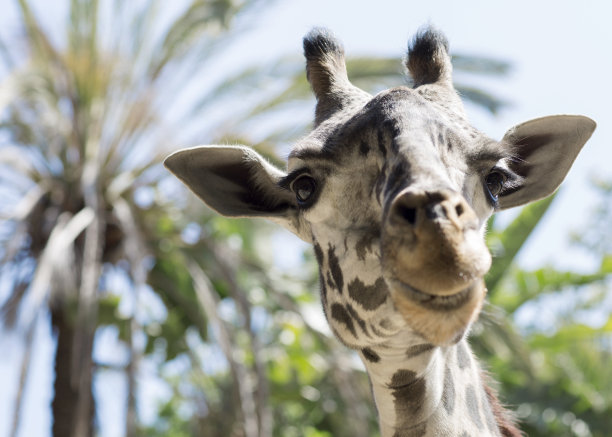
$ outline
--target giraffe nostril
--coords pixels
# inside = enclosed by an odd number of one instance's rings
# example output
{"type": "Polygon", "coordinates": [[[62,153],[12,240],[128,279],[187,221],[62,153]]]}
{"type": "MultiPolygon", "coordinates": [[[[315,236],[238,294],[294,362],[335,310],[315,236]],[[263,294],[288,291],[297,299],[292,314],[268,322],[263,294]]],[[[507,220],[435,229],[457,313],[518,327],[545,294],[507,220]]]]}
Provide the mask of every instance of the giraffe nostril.
{"type": "Polygon", "coordinates": [[[405,220],[413,226],[416,222],[416,209],[402,205],[398,205],[397,207],[397,211],[398,215],[402,217],[405,220]]]}
{"type": "Polygon", "coordinates": [[[462,204],[460,203],[456,205],[455,210],[458,217],[460,217],[464,212],[464,208],[462,204]]]}

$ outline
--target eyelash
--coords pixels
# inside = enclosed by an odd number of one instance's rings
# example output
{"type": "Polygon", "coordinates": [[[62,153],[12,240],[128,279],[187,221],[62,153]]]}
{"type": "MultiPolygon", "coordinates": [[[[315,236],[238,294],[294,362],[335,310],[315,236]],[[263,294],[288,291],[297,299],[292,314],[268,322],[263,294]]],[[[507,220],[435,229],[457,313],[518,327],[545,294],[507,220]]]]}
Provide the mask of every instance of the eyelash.
{"type": "Polygon", "coordinates": [[[517,175],[505,168],[496,166],[489,170],[483,179],[485,189],[490,201],[495,208],[499,207],[498,206],[498,199],[500,194],[518,185],[522,179],[521,177],[517,175]],[[494,173],[499,173],[503,178],[502,185],[501,189],[497,195],[493,195],[490,191],[487,182],[487,178],[494,173]]]}
{"type": "Polygon", "coordinates": [[[297,204],[300,209],[306,209],[313,205],[317,200],[320,189],[319,181],[313,177],[309,169],[307,168],[303,168],[294,171],[279,181],[279,186],[290,191],[295,195],[297,204]],[[295,185],[303,178],[306,185],[301,187],[301,189],[295,185]],[[307,192],[309,188],[311,193],[304,193],[304,189],[307,192]],[[307,194],[307,198],[300,198],[307,194]]]}
{"type": "Polygon", "coordinates": [[[279,181],[278,184],[281,188],[291,191],[291,184],[300,176],[305,174],[309,175],[310,173],[309,168],[301,168],[296,170],[295,170],[290,173],[279,181]]]}

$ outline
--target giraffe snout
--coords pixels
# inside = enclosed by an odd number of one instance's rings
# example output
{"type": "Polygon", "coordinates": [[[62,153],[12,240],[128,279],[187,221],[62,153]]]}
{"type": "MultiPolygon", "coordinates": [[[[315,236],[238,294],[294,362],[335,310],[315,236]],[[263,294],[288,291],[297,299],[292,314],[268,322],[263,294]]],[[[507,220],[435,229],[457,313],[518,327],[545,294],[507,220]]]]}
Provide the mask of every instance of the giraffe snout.
{"type": "Polygon", "coordinates": [[[413,231],[417,237],[421,234],[431,232],[437,232],[441,227],[450,226],[461,232],[470,229],[476,229],[478,222],[476,215],[468,203],[460,194],[450,190],[422,191],[406,190],[394,198],[390,211],[390,221],[397,226],[404,226],[413,231]]]}
{"type": "Polygon", "coordinates": [[[483,276],[490,267],[491,257],[479,231],[477,216],[462,195],[452,190],[447,189],[420,191],[409,188],[401,192],[393,199],[386,216],[382,234],[382,251],[385,270],[390,278],[430,295],[447,296],[454,295],[469,287],[483,276]]]}

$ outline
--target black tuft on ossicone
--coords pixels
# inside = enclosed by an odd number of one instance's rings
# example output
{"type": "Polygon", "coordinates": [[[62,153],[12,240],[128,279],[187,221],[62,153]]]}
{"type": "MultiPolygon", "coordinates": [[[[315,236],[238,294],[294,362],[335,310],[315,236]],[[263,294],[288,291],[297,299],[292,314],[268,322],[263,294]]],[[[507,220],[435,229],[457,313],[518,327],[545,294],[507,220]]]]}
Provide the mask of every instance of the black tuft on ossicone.
{"type": "Polygon", "coordinates": [[[339,40],[326,28],[314,28],[304,38],[303,43],[306,62],[306,72],[307,78],[317,99],[317,106],[315,112],[315,126],[342,108],[349,102],[357,98],[363,97],[363,93],[351,85],[347,75],[343,47],[339,40]]]}
{"type": "Polygon", "coordinates": [[[442,79],[447,69],[450,68],[450,59],[448,56],[449,48],[448,41],[443,33],[430,26],[418,31],[408,49],[408,56],[406,65],[414,81],[416,86],[430,83],[434,83],[442,79]]]}
{"type": "Polygon", "coordinates": [[[326,54],[337,54],[343,56],[344,52],[343,46],[330,30],[322,27],[315,27],[306,35],[303,40],[304,56],[308,59],[316,59],[326,54]]]}

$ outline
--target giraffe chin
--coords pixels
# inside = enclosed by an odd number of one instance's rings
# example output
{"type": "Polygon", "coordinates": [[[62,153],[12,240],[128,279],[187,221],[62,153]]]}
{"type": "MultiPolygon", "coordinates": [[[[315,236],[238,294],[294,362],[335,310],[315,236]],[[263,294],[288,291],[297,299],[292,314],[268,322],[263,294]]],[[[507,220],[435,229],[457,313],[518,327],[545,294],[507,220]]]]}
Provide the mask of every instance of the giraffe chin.
{"type": "Polygon", "coordinates": [[[455,344],[461,340],[471,324],[477,317],[481,308],[487,291],[483,279],[478,279],[464,289],[452,295],[446,296],[432,295],[418,290],[403,282],[396,280],[391,281],[391,295],[396,307],[410,327],[434,345],[439,346],[447,346],[455,344]]]}

